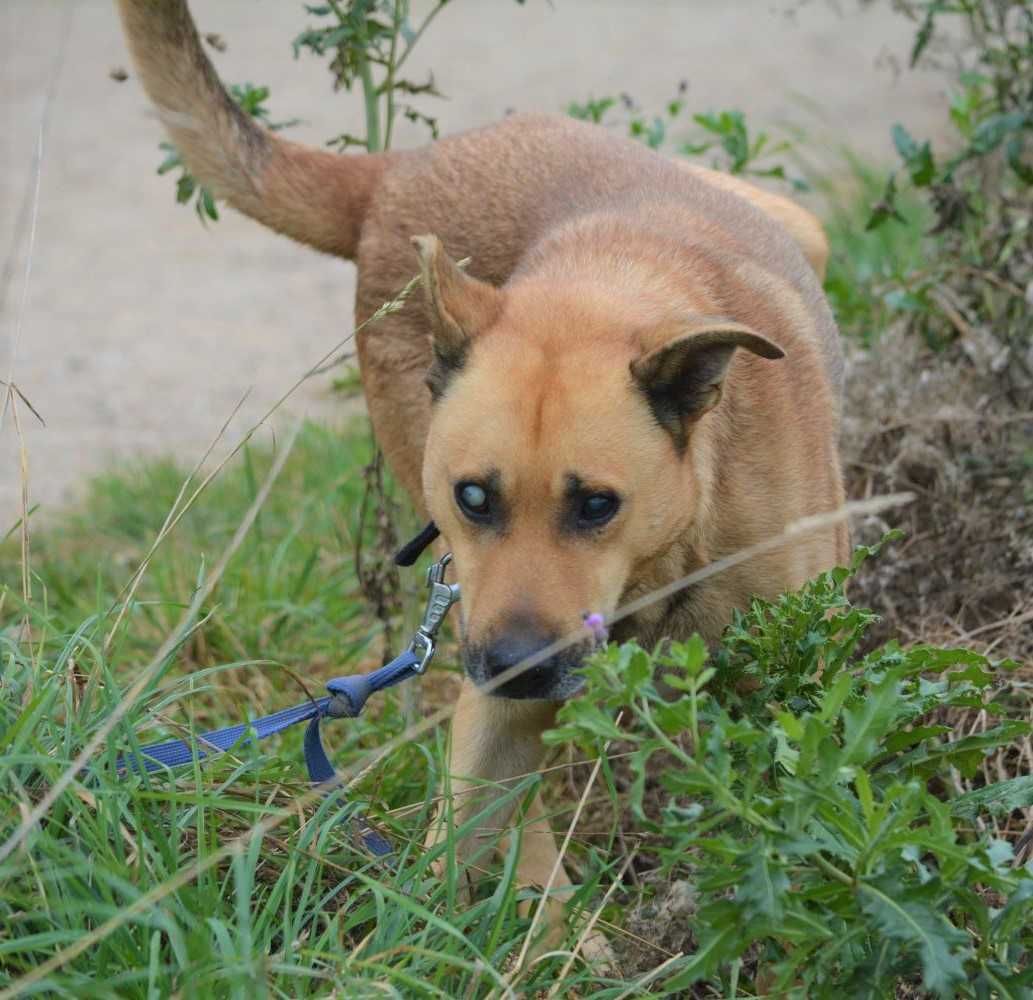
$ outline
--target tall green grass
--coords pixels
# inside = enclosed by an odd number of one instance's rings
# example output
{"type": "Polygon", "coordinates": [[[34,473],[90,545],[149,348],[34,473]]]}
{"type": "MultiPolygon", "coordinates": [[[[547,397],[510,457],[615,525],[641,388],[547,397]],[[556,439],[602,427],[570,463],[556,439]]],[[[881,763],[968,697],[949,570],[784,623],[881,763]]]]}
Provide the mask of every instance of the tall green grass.
{"type": "MultiPolygon", "coordinates": [[[[438,793],[445,748],[437,731],[401,743],[342,795],[314,796],[307,784],[297,732],[174,773],[120,776],[113,765],[116,753],[160,737],[238,722],[320,694],[324,680],[379,663],[378,635],[356,592],[353,559],[368,437],[306,426],[258,518],[193,627],[165,661],[87,772],[82,772],[0,868],[0,988],[74,996],[323,996],[336,989],[349,996],[476,996],[501,991],[508,958],[522,945],[529,922],[518,915],[513,853],[472,906],[461,900],[454,865],[443,879],[430,866],[455,852],[452,838],[430,853],[419,847],[438,793]],[[398,845],[397,865],[384,866],[364,852],[347,817],[358,807],[398,845]],[[29,986],[18,986],[46,961],[87,941],[89,945],[29,986]]],[[[172,462],[149,462],[95,479],[82,506],[35,536],[33,567],[34,600],[25,606],[18,597],[18,550],[9,541],[0,556],[4,582],[0,652],[3,674],[0,722],[0,838],[6,839],[97,730],[174,624],[256,495],[271,454],[252,449],[215,481],[157,552],[127,614],[106,646],[120,592],[160,528],[185,476],[172,462]]],[[[406,727],[398,702],[390,693],[360,719],[328,725],[326,735],[338,767],[358,771],[406,727]]],[[[549,985],[561,957],[524,972],[521,989],[549,985]]],[[[508,794],[524,798],[541,780],[532,775],[508,794]]],[[[576,965],[568,975],[572,989],[589,974],[576,965]]],[[[602,866],[582,892],[592,898],[602,866]]],[[[591,991],[606,995],[606,982],[596,978],[591,991]]]]}
{"type": "MultiPolygon", "coordinates": [[[[715,701],[699,644],[688,680],[670,672],[671,658],[623,647],[598,660],[589,696],[565,710],[566,729],[602,763],[595,785],[560,761],[571,780],[547,796],[559,831],[581,814],[569,858],[581,875],[566,947],[517,969],[532,923],[519,904],[540,894],[515,881],[517,837],[468,901],[455,862],[455,843],[485,818],[477,815],[431,851],[421,845],[446,774],[444,736],[427,725],[412,731],[391,692],[361,718],[325,727],[345,787],[325,797],[308,786],[297,732],[172,773],[119,775],[114,758],[153,739],[224,725],[295,703],[335,674],[368,668],[379,659],[378,636],[356,593],[353,559],[367,436],[305,427],[256,519],[218,585],[97,755],[26,833],[25,819],[111,714],[164,640],[260,493],[274,456],[254,449],[223,473],[157,551],[127,613],[111,634],[122,586],[149,549],[179,491],[184,473],[171,463],[148,463],[95,480],[83,506],[36,535],[33,601],[20,603],[17,547],[2,549],[4,618],[0,635],[0,846],[15,837],[19,846],[0,863],[0,995],[119,996],[437,996],[679,996],[692,982],[719,995],[758,996],[774,969],[788,988],[800,975],[831,995],[877,957],[881,920],[892,940],[871,995],[885,995],[893,982],[1001,981],[1023,989],[1033,874],[1008,870],[1011,849],[971,825],[982,810],[997,817],[1025,804],[1033,789],[1020,778],[958,799],[947,790],[950,767],[970,770],[988,753],[1031,730],[997,689],[992,710],[1007,720],[984,735],[953,743],[947,726],[919,724],[929,712],[982,704],[995,682],[990,663],[976,654],[885,651],[859,661],[853,650],[873,615],[851,608],[841,593],[846,571],[736,621],[714,663],[725,690],[715,701]],[[635,937],[625,929],[639,900],[663,897],[667,883],[694,881],[710,902],[677,930],[689,944],[680,956],[661,942],[665,928],[635,937]],[[857,798],[839,765],[803,773],[802,725],[819,727],[823,760],[845,759],[871,774],[867,825],[855,816],[857,798]],[[908,882],[907,914],[950,937],[929,959],[922,932],[888,909],[870,911],[862,891],[891,877],[908,882]],[[630,978],[569,958],[588,917],[598,918],[630,978]],[[389,866],[368,855],[355,835],[355,810],[394,839],[398,856],[389,866]],[[855,752],[867,697],[878,690],[880,721],[855,752]],[[685,698],[668,705],[646,679],[659,669],[685,698]],[[763,866],[749,864],[752,823],[767,837],[763,866]],[[934,897],[959,901],[947,920],[923,909],[934,897]],[[950,682],[927,683],[918,673],[959,663],[950,682]],[[629,853],[661,880],[626,876],[629,853]],[[896,671],[911,686],[886,696],[885,672],[896,671]],[[920,882],[944,866],[938,896],[920,882]],[[808,967],[801,948],[836,957],[808,967]],[[888,845],[871,817],[879,815],[897,839],[888,845]],[[858,886],[823,884],[826,868],[858,886]],[[842,931],[817,933],[819,911],[842,931]],[[782,929],[772,915],[791,911],[795,922],[782,929]],[[770,840],[779,823],[798,840],[770,840]],[[792,896],[793,881],[806,875],[806,895],[792,896]],[[623,732],[612,721],[621,704],[628,713],[623,732]],[[820,802],[844,802],[823,818],[820,802]],[[994,891],[1008,907],[995,917],[994,891]],[[648,731],[660,740],[635,749],[648,731]]],[[[544,779],[531,774],[503,793],[519,807],[544,779]]]]}

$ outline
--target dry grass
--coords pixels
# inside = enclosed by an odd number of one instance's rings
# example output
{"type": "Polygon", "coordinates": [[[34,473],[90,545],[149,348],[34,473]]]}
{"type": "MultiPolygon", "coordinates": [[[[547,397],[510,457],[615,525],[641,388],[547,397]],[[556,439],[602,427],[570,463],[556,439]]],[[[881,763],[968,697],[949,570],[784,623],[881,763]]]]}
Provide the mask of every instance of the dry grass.
{"type": "Polygon", "coordinates": [[[997,374],[968,360],[960,350],[935,354],[913,336],[899,330],[886,333],[876,350],[850,352],[843,448],[849,495],[859,498],[896,489],[915,492],[916,503],[855,525],[855,536],[860,543],[879,538],[890,527],[904,528],[907,538],[861,572],[853,592],[855,599],[883,614],[881,637],[895,635],[905,642],[937,642],[964,645],[1031,664],[1033,656],[1033,460],[1030,444],[1033,427],[1033,386],[1010,389],[997,374]]]}

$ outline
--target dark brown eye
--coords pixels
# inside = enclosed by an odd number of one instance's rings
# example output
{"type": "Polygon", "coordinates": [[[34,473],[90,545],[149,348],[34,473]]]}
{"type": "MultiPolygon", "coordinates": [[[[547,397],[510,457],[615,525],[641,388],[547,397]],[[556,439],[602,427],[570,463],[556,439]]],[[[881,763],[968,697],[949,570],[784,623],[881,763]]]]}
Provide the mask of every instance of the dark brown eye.
{"type": "Polygon", "coordinates": [[[455,499],[461,511],[469,518],[477,522],[482,523],[490,519],[492,514],[490,497],[486,489],[476,482],[458,482],[455,487],[455,499]]]}
{"type": "Polygon", "coordinates": [[[619,498],[614,494],[606,492],[588,494],[582,501],[578,513],[578,519],[581,526],[591,528],[597,527],[609,521],[616,513],[620,505],[619,498]]]}

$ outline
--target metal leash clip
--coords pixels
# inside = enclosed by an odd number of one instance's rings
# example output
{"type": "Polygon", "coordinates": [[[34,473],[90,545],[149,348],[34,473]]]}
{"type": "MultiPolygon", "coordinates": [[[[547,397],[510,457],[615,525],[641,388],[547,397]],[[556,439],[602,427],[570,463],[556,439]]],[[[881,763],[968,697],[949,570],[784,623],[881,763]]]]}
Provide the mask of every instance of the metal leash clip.
{"type": "Polygon", "coordinates": [[[460,600],[460,588],[458,584],[449,584],[444,582],[446,568],[452,560],[452,553],[446,553],[440,560],[429,567],[427,574],[427,585],[430,590],[422,622],[418,627],[409,646],[409,650],[420,658],[420,663],[412,668],[417,673],[423,673],[435,652],[437,632],[452,606],[460,600]]]}

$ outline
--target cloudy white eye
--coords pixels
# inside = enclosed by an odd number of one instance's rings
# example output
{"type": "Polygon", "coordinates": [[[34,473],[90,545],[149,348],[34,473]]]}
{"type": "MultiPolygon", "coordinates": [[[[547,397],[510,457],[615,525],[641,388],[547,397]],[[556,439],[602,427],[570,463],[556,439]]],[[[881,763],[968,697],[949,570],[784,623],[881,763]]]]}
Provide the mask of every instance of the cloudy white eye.
{"type": "Polygon", "coordinates": [[[463,513],[472,520],[482,522],[491,517],[491,505],[488,493],[484,487],[474,482],[461,482],[456,484],[455,491],[455,496],[457,504],[463,513]]]}

